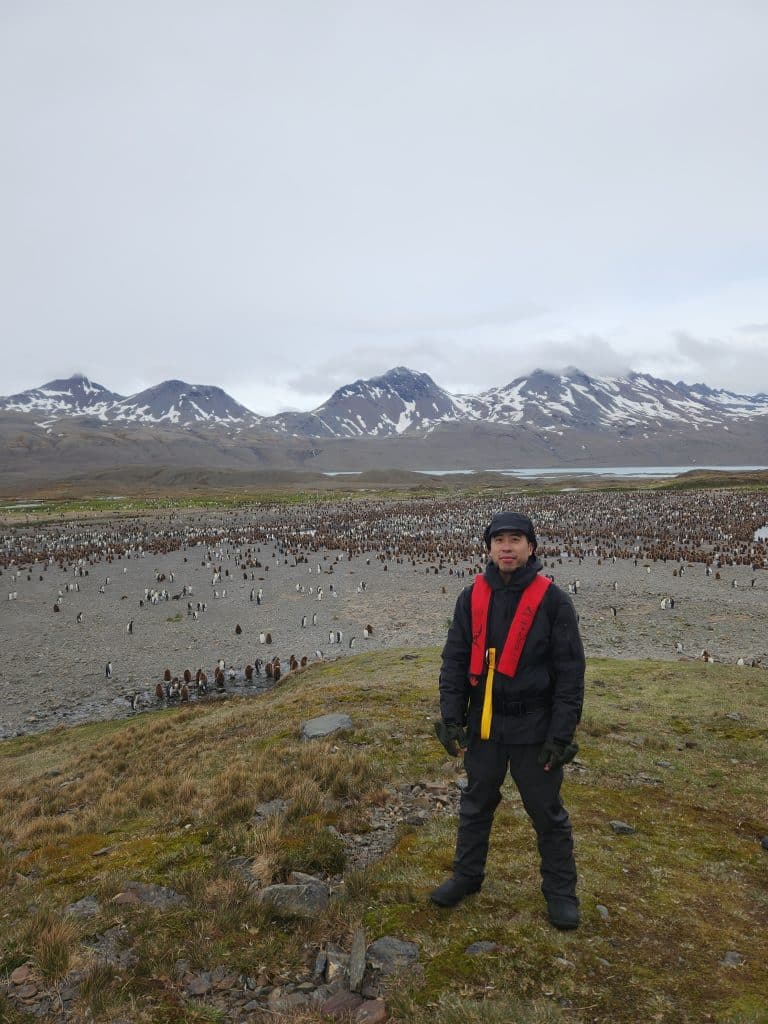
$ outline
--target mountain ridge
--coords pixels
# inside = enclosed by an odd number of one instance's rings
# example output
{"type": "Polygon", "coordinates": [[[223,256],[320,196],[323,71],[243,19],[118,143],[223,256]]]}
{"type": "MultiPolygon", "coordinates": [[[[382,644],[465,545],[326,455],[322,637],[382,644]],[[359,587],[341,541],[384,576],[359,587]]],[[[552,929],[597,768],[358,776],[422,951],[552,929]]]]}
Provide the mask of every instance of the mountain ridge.
{"type": "Polygon", "coordinates": [[[16,496],[63,487],[82,492],[128,493],[167,487],[166,473],[182,474],[192,489],[204,489],[215,480],[231,479],[232,487],[259,486],[267,474],[304,474],[310,487],[317,474],[364,473],[371,470],[414,471],[427,474],[508,471],[526,469],[655,466],[765,466],[768,447],[768,395],[740,396],[724,390],[660,380],[644,373],[600,378],[574,371],[561,375],[539,371],[476,395],[452,395],[426,375],[399,366],[383,375],[345,385],[312,411],[259,418],[219,388],[170,380],[132,396],[122,397],[80,375],[0,400],[0,473],[3,495],[16,496]]]}
{"type": "Polygon", "coordinates": [[[768,394],[743,395],[698,383],[672,382],[634,371],[622,376],[591,376],[572,366],[558,374],[539,369],[505,384],[476,394],[453,394],[435,383],[428,374],[399,365],[379,376],[356,380],[337,389],[324,403],[311,410],[262,416],[239,403],[219,387],[169,379],[128,397],[121,395],[79,373],[0,399],[0,412],[30,414],[38,425],[49,429],[60,420],[87,416],[107,424],[129,424],[219,427],[301,438],[399,437],[411,433],[428,434],[444,424],[480,423],[528,427],[555,433],[567,429],[595,431],[648,427],[656,429],[674,423],[704,427],[768,415],[768,394]]]}

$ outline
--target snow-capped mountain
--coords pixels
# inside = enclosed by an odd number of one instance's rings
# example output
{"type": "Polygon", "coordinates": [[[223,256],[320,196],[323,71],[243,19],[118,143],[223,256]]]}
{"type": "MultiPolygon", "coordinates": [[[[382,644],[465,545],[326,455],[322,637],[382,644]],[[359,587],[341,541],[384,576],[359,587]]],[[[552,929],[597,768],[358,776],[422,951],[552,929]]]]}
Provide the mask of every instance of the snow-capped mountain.
{"type": "Polygon", "coordinates": [[[568,427],[586,430],[611,430],[637,428],[660,428],[674,424],[698,427],[724,424],[730,419],[744,419],[768,414],[768,395],[739,396],[721,389],[714,390],[702,384],[673,383],[647,374],[631,373],[623,377],[591,377],[574,368],[568,368],[558,375],[538,370],[503,387],[482,393],[473,404],[473,413],[488,422],[504,424],[523,424],[541,429],[558,431],[568,427]]]}
{"type": "Polygon", "coordinates": [[[169,380],[117,402],[109,412],[108,418],[113,421],[153,424],[165,423],[183,426],[191,424],[208,424],[256,426],[261,419],[235,400],[220,388],[213,386],[192,385],[178,380],[169,380]]]}
{"type": "Polygon", "coordinates": [[[396,367],[383,375],[364,380],[360,379],[335,391],[327,401],[309,413],[285,413],[265,420],[264,425],[276,431],[296,436],[323,437],[377,437],[398,436],[408,432],[427,429],[441,422],[460,421],[466,417],[466,403],[441,388],[425,373],[416,372],[404,367],[396,367]]]}
{"type": "Polygon", "coordinates": [[[768,414],[768,395],[743,396],[697,384],[673,383],[644,374],[631,373],[624,377],[591,377],[572,367],[558,375],[541,370],[475,396],[453,395],[439,387],[428,375],[398,367],[381,376],[357,381],[336,391],[327,402],[308,414],[284,414],[263,420],[263,426],[299,437],[392,437],[407,434],[427,434],[446,423],[482,423],[558,432],[569,429],[584,431],[658,429],[675,424],[693,428],[726,424],[729,420],[747,419],[768,414]]]}
{"type": "Polygon", "coordinates": [[[556,374],[540,370],[475,396],[452,394],[438,386],[429,375],[398,366],[384,374],[341,387],[324,403],[310,412],[263,417],[247,409],[218,387],[193,385],[174,379],[125,398],[79,375],[0,399],[0,411],[31,414],[39,425],[49,427],[59,419],[86,416],[92,422],[117,425],[211,426],[288,438],[331,439],[426,437],[445,426],[494,426],[557,435],[573,432],[627,436],[673,429],[700,430],[768,416],[768,395],[745,396],[699,384],[675,383],[634,372],[618,377],[592,377],[572,367],[556,374]]]}
{"type": "Polygon", "coordinates": [[[162,424],[185,426],[197,424],[257,426],[261,419],[217,387],[193,385],[177,380],[170,380],[128,397],[117,394],[81,375],[76,375],[68,379],[52,381],[38,388],[0,399],[0,411],[32,413],[41,425],[49,426],[62,418],[87,416],[107,423],[162,424]]]}
{"type": "Polygon", "coordinates": [[[93,382],[83,375],[77,374],[69,378],[53,380],[39,387],[0,399],[0,410],[17,412],[32,413],[37,417],[43,416],[53,421],[62,417],[88,415],[104,416],[123,396],[110,391],[101,385],[93,382]]]}

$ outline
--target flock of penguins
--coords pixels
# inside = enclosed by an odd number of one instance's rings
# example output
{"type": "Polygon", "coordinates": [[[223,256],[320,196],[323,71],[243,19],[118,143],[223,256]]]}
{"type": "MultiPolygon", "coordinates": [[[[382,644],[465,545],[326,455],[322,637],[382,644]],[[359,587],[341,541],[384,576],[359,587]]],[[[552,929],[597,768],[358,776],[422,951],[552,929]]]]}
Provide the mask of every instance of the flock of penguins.
{"type": "MultiPolygon", "coordinates": [[[[427,574],[457,577],[456,590],[484,567],[483,528],[499,508],[516,508],[532,516],[539,536],[539,554],[546,567],[579,566],[586,558],[599,566],[625,558],[635,565],[670,561],[676,578],[694,570],[737,587],[727,570],[735,566],[751,566],[753,587],[758,570],[768,567],[768,494],[760,491],[714,489],[682,491],[573,491],[531,496],[459,496],[446,498],[321,500],[200,510],[192,508],[139,515],[122,514],[100,520],[33,523],[5,528],[0,546],[0,574],[8,582],[8,600],[17,600],[25,582],[50,583],[52,614],[67,613],[87,576],[99,575],[98,592],[104,594],[135,560],[152,560],[173,551],[210,573],[205,600],[172,572],[154,571],[153,583],[134,596],[134,610],[123,628],[132,635],[140,610],[170,601],[192,620],[207,614],[209,602],[227,598],[227,585],[243,581],[248,602],[262,605],[271,567],[283,564],[306,574],[295,590],[318,602],[339,596],[331,580],[346,559],[359,558],[382,573],[399,564],[427,574]]],[[[210,668],[161,669],[153,686],[127,697],[134,711],[155,702],[183,702],[225,692],[232,686],[268,688],[289,672],[326,657],[319,647],[310,653],[254,658],[240,667],[213,655],[210,668]]],[[[345,638],[342,629],[329,629],[328,644],[354,646],[358,637],[345,638]]],[[[366,607],[365,580],[356,585],[363,622],[366,607]]],[[[302,615],[301,628],[318,627],[317,612],[302,615]]],[[[272,632],[261,631],[257,639],[266,652],[273,643],[272,632]]],[[[374,635],[370,622],[361,630],[363,641],[374,635]]],[[[577,577],[566,587],[576,595],[581,584],[577,577]]],[[[663,597],[661,608],[674,608],[674,597],[663,597]]],[[[105,677],[113,678],[112,659],[106,662],[105,677]]],[[[75,622],[83,624],[84,611],[76,610],[75,622]]],[[[698,656],[713,659],[705,649],[698,656]]],[[[233,633],[243,633],[238,622],[233,633]]]]}

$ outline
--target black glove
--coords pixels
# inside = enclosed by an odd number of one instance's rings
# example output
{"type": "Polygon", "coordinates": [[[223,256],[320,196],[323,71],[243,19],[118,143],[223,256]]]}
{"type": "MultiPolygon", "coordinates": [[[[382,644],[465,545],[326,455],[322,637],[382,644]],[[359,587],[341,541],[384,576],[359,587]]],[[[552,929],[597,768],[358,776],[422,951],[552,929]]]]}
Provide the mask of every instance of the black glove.
{"type": "Polygon", "coordinates": [[[468,739],[467,734],[464,727],[454,724],[449,724],[442,721],[435,721],[434,727],[437,738],[449,754],[455,757],[460,755],[463,749],[467,747],[468,739]]]}
{"type": "Polygon", "coordinates": [[[550,739],[543,743],[538,759],[539,763],[544,765],[545,770],[555,770],[572,761],[578,752],[579,748],[575,742],[556,739],[550,739]]]}

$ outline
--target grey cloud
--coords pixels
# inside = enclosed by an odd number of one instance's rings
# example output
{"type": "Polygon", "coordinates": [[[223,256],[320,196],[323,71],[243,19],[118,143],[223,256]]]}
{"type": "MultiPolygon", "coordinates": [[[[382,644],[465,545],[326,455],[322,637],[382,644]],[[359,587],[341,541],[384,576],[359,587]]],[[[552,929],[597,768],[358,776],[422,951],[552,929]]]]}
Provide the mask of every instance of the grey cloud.
{"type": "Polygon", "coordinates": [[[740,393],[751,394],[766,388],[765,368],[766,346],[753,340],[737,340],[732,337],[722,338],[702,338],[685,331],[675,331],[673,337],[677,353],[685,361],[686,381],[690,383],[706,382],[711,385],[740,393]],[[745,378],[745,367],[754,367],[752,375],[745,378]],[[751,379],[752,387],[745,386],[746,379],[751,379]],[[705,369],[706,381],[703,374],[705,369]]]}
{"type": "Polygon", "coordinates": [[[569,341],[546,341],[540,345],[541,355],[534,358],[536,366],[546,370],[558,372],[567,367],[577,368],[592,376],[613,376],[625,374],[632,368],[625,353],[617,351],[611,342],[599,335],[594,334],[578,335],[569,341]]]}
{"type": "Polygon", "coordinates": [[[466,4],[429,0],[413,5],[350,4],[345,0],[210,4],[39,0],[0,17],[0,101],[4,148],[0,177],[0,335],[4,339],[3,391],[22,390],[81,367],[91,378],[127,395],[169,376],[219,385],[257,412],[323,401],[337,386],[405,363],[454,393],[483,390],[540,367],[606,374],[635,369],[746,386],[763,364],[765,296],[731,307],[716,297],[741,278],[759,291],[768,221],[764,176],[768,150],[761,100],[768,90],[768,6],[749,0],[681,6],[653,0],[638,6],[591,0],[557,9],[487,0],[481,17],[466,4]],[[662,317],[658,310],[699,300],[699,318],[662,317]],[[730,361],[709,335],[744,344],[730,361]],[[608,314],[635,333],[607,330],[608,314]]]}

